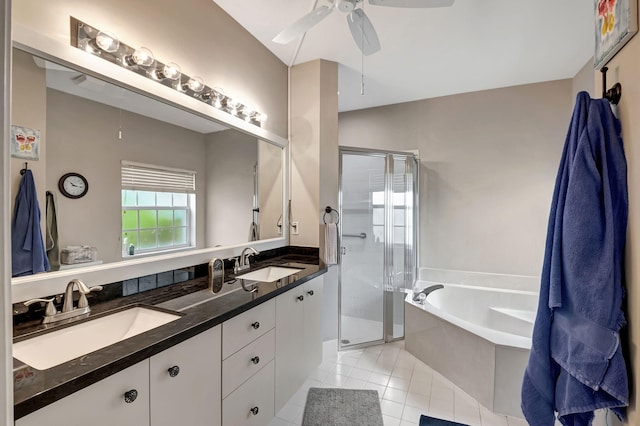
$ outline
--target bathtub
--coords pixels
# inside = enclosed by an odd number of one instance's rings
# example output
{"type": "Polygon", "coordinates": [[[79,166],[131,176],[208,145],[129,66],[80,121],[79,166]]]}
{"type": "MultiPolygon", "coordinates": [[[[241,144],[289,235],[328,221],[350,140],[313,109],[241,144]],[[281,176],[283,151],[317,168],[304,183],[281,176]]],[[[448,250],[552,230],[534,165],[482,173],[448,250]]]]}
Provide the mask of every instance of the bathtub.
{"type": "MultiPolygon", "coordinates": [[[[414,302],[411,293],[407,295],[405,302],[405,349],[462,389],[491,411],[502,414],[521,417],[520,402],[520,388],[531,345],[531,337],[538,297],[537,292],[457,284],[443,284],[444,288],[431,292],[423,303],[414,302]]],[[[440,283],[419,280],[415,286],[417,290],[440,283]]]]}

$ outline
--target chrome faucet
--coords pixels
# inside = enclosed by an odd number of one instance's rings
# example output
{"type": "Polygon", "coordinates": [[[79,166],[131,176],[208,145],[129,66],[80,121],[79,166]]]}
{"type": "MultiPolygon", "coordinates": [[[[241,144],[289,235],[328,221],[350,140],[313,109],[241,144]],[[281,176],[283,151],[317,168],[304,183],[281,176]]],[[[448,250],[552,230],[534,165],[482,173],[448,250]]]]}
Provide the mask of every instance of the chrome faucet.
{"type": "Polygon", "coordinates": [[[77,286],[79,291],[80,295],[76,309],[80,309],[82,310],[86,309],[86,313],[90,312],[88,301],[86,295],[87,294],[93,291],[98,291],[102,290],[102,286],[95,286],[90,288],[85,285],[81,280],[77,279],[72,279],[67,285],[65,292],[64,302],[62,312],[63,313],[74,311],[73,302],[73,294],[74,286],[77,286]]]}
{"type": "Polygon", "coordinates": [[[416,293],[414,293],[413,298],[414,301],[420,301],[426,299],[426,296],[432,292],[436,290],[444,288],[444,286],[440,284],[435,284],[437,285],[432,285],[424,288],[420,291],[416,293]],[[425,295],[424,299],[420,298],[421,293],[425,295]]]}
{"type": "Polygon", "coordinates": [[[242,250],[239,260],[239,264],[237,268],[237,271],[242,271],[250,268],[249,256],[256,255],[260,254],[257,250],[252,247],[247,247],[242,250]],[[247,251],[252,251],[252,253],[247,253],[247,251]]]}

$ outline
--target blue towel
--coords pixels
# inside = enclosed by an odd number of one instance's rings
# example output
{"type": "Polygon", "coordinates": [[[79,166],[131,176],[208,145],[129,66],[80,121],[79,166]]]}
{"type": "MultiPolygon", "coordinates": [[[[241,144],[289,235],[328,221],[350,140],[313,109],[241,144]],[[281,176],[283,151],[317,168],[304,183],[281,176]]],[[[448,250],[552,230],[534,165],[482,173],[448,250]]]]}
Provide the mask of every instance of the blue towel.
{"type": "Polygon", "coordinates": [[[15,202],[11,233],[12,245],[12,277],[34,274],[51,270],[43,241],[40,225],[40,212],[34,180],[31,169],[26,171],[21,180],[15,202]]]}
{"type": "Polygon", "coordinates": [[[531,351],[522,386],[522,410],[530,426],[552,426],[555,411],[562,424],[568,426],[590,425],[596,409],[609,408],[622,420],[628,401],[627,374],[620,343],[619,331],[625,324],[622,308],[623,290],[623,259],[628,211],[626,163],[621,136],[621,126],[605,99],[592,100],[586,92],[580,92],[577,98],[556,181],[549,220],[537,316],[534,326],[531,351]]]}

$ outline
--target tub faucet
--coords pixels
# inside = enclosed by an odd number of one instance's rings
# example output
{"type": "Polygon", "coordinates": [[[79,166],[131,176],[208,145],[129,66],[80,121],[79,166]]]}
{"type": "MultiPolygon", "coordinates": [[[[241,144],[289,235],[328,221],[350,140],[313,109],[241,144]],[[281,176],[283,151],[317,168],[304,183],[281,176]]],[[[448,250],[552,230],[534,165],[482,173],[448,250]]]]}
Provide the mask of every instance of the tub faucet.
{"type": "Polygon", "coordinates": [[[247,247],[242,250],[239,261],[239,265],[237,269],[237,271],[242,271],[250,268],[249,256],[256,255],[260,254],[257,250],[252,247],[247,247]],[[247,253],[247,251],[252,251],[252,253],[247,253]]]}
{"type": "Polygon", "coordinates": [[[435,284],[437,285],[432,285],[424,288],[420,291],[416,293],[414,293],[413,300],[414,301],[420,301],[420,295],[424,293],[425,297],[432,292],[436,290],[444,288],[445,287],[441,284],[435,284]]]}

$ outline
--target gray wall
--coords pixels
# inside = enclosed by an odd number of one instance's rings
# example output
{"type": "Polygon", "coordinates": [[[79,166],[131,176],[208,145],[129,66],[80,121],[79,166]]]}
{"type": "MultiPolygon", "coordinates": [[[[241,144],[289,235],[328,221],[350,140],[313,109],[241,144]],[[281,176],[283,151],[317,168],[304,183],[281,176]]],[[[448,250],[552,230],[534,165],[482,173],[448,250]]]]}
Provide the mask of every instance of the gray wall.
{"type": "Polygon", "coordinates": [[[548,214],[555,178],[572,106],[572,80],[564,80],[449,96],[364,110],[341,113],[339,123],[339,145],[391,150],[420,150],[420,266],[451,269],[531,275],[539,275],[542,262],[548,214]]]}
{"type": "MultiPolygon", "coordinates": [[[[50,89],[47,92],[47,126],[46,189],[56,194],[57,217],[60,247],[71,245],[89,245],[98,247],[98,258],[106,263],[121,260],[121,191],[120,172],[121,160],[125,160],[196,171],[196,197],[202,201],[205,197],[205,142],[202,134],[163,122],[50,89]],[[86,196],[80,199],[69,199],[59,195],[57,187],[58,180],[63,174],[71,171],[80,173],[86,177],[89,183],[89,190],[86,196]],[[118,130],[122,126],[124,139],[118,140],[118,130]]],[[[204,247],[205,203],[198,203],[196,207],[196,229],[200,233],[196,238],[197,247],[204,247]]],[[[44,203],[40,208],[44,213],[44,203]]]]}
{"type": "Polygon", "coordinates": [[[249,240],[250,225],[252,220],[253,197],[254,190],[253,183],[253,168],[258,160],[257,139],[233,130],[228,130],[207,135],[206,154],[208,167],[207,172],[207,185],[209,189],[207,196],[207,232],[206,243],[207,247],[231,245],[245,242],[249,240]],[[215,184],[221,181],[225,181],[225,185],[215,184]]]}

